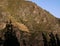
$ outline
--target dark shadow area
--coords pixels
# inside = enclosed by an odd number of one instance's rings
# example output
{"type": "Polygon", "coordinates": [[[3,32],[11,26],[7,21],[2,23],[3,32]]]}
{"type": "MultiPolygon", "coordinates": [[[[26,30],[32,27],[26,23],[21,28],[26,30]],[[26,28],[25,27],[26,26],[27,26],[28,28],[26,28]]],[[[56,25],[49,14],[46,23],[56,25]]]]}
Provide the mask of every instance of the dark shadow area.
{"type": "Polygon", "coordinates": [[[6,29],[5,36],[4,34],[5,40],[3,46],[20,46],[20,43],[19,43],[17,38],[14,32],[13,33],[13,28],[11,22],[6,25],[6,29]]]}
{"type": "Polygon", "coordinates": [[[48,42],[46,37],[44,33],[42,33],[43,40],[44,44],[44,46],[48,46],[48,42]]]}
{"type": "Polygon", "coordinates": [[[0,46],[3,45],[4,41],[4,40],[0,38],[0,46]]]}
{"type": "Polygon", "coordinates": [[[12,32],[6,32],[5,34],[5,38],[4,45],[2,46],[20,46],[18,41],[15,35],[14,37],[11,33],[12,32]]]}
{"type": "Polygon", "coordinates": [[[23,41],[23,45],[26,46],[26,43],[24,39],[21,41],[23,41]]]}
{"type": "Polygon", "coordinates": [[[57,46],[60,46],[60,40],[58,36],[58,34],[54,35],[56,36],[56,40],[57,46]]]}
{"type": "Polygon", "coordinates": [[[48,35],[50,36],[49,46],[56,46],[56,40],[54,34],[52,32],[48,35]]]}

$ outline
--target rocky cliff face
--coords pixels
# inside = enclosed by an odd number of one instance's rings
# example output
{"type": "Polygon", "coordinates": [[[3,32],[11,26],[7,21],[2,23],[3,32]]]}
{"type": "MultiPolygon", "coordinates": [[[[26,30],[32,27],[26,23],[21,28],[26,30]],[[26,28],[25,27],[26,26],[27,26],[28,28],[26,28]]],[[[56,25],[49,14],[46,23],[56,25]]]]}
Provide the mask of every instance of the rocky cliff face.
{"type": "MultiPolygon", "coordinates": [[[[57,18],[52,15],[50,15],[52,14],[47,11],[36,5],[35,3],[28,1],[14,0],[0,0],[0,31],[1,29],[0,34],[2,34],[2,32],[5,33],[5,30],[4,29],[6,28],[7,20],[9,22],[11,20],[13,26],[15,27],[14,30],[16,30],[16,35],[19,41],[21,39],[19,38],[23,39],[27,40],[26,41],[27,46],[30,46],[28,45],[33,44],[33,46],[41,46],[39,45],[43,46],[43,44],[42,39],[43,41],[42,36],[42,32],[44,32],[48,38],[49,36],[47,35],[51,32],[53,32],[53,34],[57,34],[56,33],[60,34],[60,30],[59,32],[60,28],[60,19],[57,18]],[[21,37],[20,38],[20,34],[23,36],[21,37]],[[23,32],[23,33],[19,33],[22,32],[23,32]]],[[[21,42],[21,46],[23,46],[22,40],[18,42],[21,42]]],[[[2,37],[1,35],[0,37],[2,37]]]]}

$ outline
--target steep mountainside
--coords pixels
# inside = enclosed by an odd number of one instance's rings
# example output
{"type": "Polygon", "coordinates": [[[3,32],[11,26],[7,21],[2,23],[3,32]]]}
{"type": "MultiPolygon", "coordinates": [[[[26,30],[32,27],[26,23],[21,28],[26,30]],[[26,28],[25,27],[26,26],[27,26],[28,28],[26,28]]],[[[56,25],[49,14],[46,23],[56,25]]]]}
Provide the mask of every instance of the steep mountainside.
{"type": "MultiPolygon", "coordinates": [[[[7,20],[9,23],[10,19],[12,21],[12,25],[18,29],[21,30],[17,32],[21,33],[19,32],[22,31],[25,33],[21,34],[26,38],[24,39],[27,39],[27,41],[31,40],[33,44],[34,43],[35,45],[34,41],[37,40],[37,41],[42,40],[42,36],[41,33],[44,32],[47,34],[50,34],[48,33],[53,32],[55,35],[56,33],[60,34],[60,30],[59,32],[60,28],[60,19],[57,18],[52,15],[50,15],[52,14],[38,6],[34,3],[29,1],[25,1],[15,0],[0,0],[0,29],[1,31],[0,32],[2,32],[2,29],[4,33],[5,31],[4,30],[6,27],[7,22],[6,24],[7,20]],[[27,35],[25,36],[24,35],[27,33],[27,35]],[[30,37],[30,38],[29,39],[29,37],[30,37]],[[34,39],[36,40],[33,40],[34,39]]],[[[1,34],[2,33],[0,33],[0,34],[1,34]]],[[[17,36],[17,33],[16,34],[17,36]]],[[[18,36],[18,38],[19,38],[19,37],[18,36]]],[[[39,44],[40,44],[40,43],[39,42],[39,44]]],[[[37,45],[36,44],[36,46],[37,46],[37,45]]]]}

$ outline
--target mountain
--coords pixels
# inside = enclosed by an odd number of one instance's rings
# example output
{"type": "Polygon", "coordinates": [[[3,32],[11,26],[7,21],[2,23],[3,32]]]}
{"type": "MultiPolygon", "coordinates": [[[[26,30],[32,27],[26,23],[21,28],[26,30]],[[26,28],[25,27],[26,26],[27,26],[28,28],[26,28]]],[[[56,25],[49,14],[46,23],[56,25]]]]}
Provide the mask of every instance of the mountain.
{"type": "MultiPolygon", "coordinates": [[[[15,33],[16,31],[16,35],[19,41],[21,39],[19,38],[23,39],[27,40],[26,41],[27,46],[29,46],[29,44],[33,44],[35,46],[41,46],[39,45],[43,46],[42,40],[43,40],[42,36],[42,32],[44,32],[46,36],[46,38],[47,36],[49,40],[49,35],[47,35],[51,32],[53,32],[54,36],[56,33],[60,34],[60,30],[59,32],[60,28],[60,19],[55,17],[50,13],[44,9],[40,7],[36,4],[30,1],[26,1],[22,0],[24,1],[18,0],[0,0],[0,29],[1,31],[0,32],[1,36],[0,37],[4,36],[4,33],[7,31],[5,31],[7,23],[8,22],[9,23],[11,21],[14,28],[12,29],[16,30],[15,33]],[[21,37],[20,38],[20,34],[23,36],[21,37]],[[23,33],[19,33],[22,32],[23,32],[23,33]]],[[[22,40],[18,42],[21,42],[21,45],[23,46],[22,40]]]]}

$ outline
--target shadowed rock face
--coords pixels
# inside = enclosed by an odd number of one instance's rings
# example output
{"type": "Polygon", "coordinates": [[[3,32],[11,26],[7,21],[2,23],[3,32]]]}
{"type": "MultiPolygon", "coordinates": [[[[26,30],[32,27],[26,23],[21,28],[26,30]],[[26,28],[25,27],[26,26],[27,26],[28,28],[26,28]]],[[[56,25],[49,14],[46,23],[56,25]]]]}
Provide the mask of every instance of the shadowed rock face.
{"type": "Polygon", "coordinates": [[[60,34],[60,30],[59,32],[60,28],[60,19],[57,18],[52,15],[47,11],[36,5],[36,4],[29,1],[14,0],[0,0],[0,31],[1,29],[0,34],[1,34],[0,37],[2,37],[3,40],[4,38],[4,34],[6,31],[5,32],[6,24],[7,24],[6,21],[8,21],[8,23],[11,19],[12,24],[14,27],[14,28],[16,35],[17,38],[20,43],[21,46],[25,45],[26,43],[26,46],[30,46],[28,45],[35,46],[43,46],[43,44],[42,39],[43,41],[42,36],[42,32],[46,32],[45,33],[49,40],[49,35],[48,37],[49,32],[53,32],[53,34],[57,34],[56,33],[60,34]],[[34,45],[31,45],[32,44],[34,45]]]}

